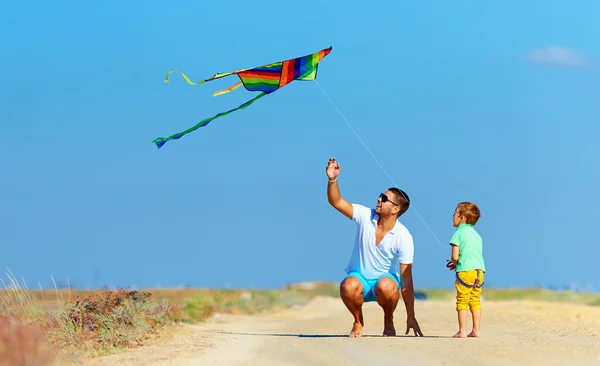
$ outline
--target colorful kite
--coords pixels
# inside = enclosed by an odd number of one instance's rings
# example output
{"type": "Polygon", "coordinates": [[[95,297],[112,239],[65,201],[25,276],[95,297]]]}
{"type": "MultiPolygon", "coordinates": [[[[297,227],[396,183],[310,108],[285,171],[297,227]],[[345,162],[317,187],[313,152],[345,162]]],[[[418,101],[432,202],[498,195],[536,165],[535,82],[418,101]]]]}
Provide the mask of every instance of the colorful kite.
{"type": "Polygon", "coordinates": [[[215,92],[214,96],[222,95],[236,89],[242,85],[249,91],[256,91],[261,92],[256,97],[231,110],[221,113],[203,120],[194,126],[184,131],[177,133],[165,138],[159,137],[153,141],[159,149],[169,140],[178,139],[187,134],[207,125],[213,120],[238,110],[244,109],[257,100],[281,88],[295,80],[300,80],[304,81],[316,79],[317,71],[319,62],[332,51],[332,46],[318,52],[305,56],[274,63],[253,68],[244,69],[234,72],[218,73],[208,79],[197,82],[193,82],[183,73],[177,70],[168,72],[166,76],[165,83],[169,81],[169,75],[174,72],[180,73],[187,82],[192,85],[199,85],[203,83],[236,74],[242,80],[234,85],[224,90],[215,92]]]}

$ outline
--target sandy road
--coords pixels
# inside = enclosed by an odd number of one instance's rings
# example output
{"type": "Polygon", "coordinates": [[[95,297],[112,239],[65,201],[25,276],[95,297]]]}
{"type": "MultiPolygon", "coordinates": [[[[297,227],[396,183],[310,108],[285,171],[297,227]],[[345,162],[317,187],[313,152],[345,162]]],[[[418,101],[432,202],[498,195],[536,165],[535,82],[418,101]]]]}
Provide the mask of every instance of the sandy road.
{"type": "Polygon", "coordinates": [[[262,366],[307,365],[462,365],[470,364],[491,365],[600,365],[600,308],[569,304],[522,302],[484,302],[482,339],[451,339],[457,328],[453,303],[446,301],[417,301],[416,306],[417,316],[425,337],[404,336],[404,308],[401,302],[396,312],[396,328],[399,336],[391,338],[381,337],[383,316],[378,306],[372,303],[365,305],[365,326],[362,338],[348,338],[352,320],[340,300],[332,298],[318,298],[305,307],[278,313],[255,316],[222,316],[202,325],[187,325],[177,329],[176,334],[166,341],[141,348],[96,359],[85,363],[92,365],[175,365],[180,366],[203,365],[258,365],[262,366]]]}

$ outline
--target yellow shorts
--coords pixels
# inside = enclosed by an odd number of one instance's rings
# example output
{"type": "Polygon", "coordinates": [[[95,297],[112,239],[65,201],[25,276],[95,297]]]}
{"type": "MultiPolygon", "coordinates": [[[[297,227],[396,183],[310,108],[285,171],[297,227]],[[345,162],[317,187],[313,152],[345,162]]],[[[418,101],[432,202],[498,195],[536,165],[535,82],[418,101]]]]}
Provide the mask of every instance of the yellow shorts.
{"type": "Polygon", "coordinates": [[[478,270],[470,270],[468,271],[462,271],[456,273],[455,287],[457,292],[456,297],[456,311],[469,309],[473,312],[481,309],[480,298],[482,289],[481,286],[484,281],[484,272],[479,270],[479,278],[478,285],[474,285],[477,279],[478,270]]]}

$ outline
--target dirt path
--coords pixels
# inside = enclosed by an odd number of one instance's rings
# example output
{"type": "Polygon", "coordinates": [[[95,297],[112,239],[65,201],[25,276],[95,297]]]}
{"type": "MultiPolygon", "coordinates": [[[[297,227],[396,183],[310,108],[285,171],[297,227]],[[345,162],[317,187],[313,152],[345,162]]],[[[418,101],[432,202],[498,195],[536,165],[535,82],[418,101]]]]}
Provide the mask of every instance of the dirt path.
{"type": "Polygon", "coordinates": [[[554,365],[568,364],[577,365],[600,365],[600,308],[569,304],[514,302],[484,303],[482,339],[451,339],[457,328],[452,301],[418,301],[415,308],[425,337],[404,336],[404,308],[401,302],[396,313],[396,326],[399,336],[394,338],[381,338],[383,314],[376,304],[370,303],[365,306],[365,326],[362,338],[353,339],[346,337],[351,327],[351,319],[340,300],[332,298],[319,298],[302,308],[262,316],[221,316],[204,325],[187,325],[177,329],[176,334],[166,342],[104,357],[85,363],[92,365],[173,365],[180,366],[203,365],[258,365],[262,366],[307,365],[455,365],[477,364],[486,365],[531,365],[535,364],[554,365]]]}

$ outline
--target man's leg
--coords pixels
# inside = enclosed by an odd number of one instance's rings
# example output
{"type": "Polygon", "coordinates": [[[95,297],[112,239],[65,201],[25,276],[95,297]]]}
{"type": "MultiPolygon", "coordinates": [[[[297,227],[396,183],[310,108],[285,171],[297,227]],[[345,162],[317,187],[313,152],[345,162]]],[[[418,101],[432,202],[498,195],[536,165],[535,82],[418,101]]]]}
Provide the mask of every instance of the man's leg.
{"type": "Polygon", "coordinates": [[[399,284],[396,279],[391,276],[385,275],[379,279],[375,288],[375,293],[378,303],[382,308],[384,312],[384,325],[383,336],[395,336],[396,332],[393,320],[393,315],[400,297],[399,284]]]}
{"type": "Polygon", "coordinates": [[[362,310],[362,306],[364,302],[363,293],[365,289],[359,278],[353,275],[349,275],[340,283],[340,295],[344,303],[354,318],[353,326],[349,337],[360,337],[362,334],[362,329],[364,325],[362,310]]]}

